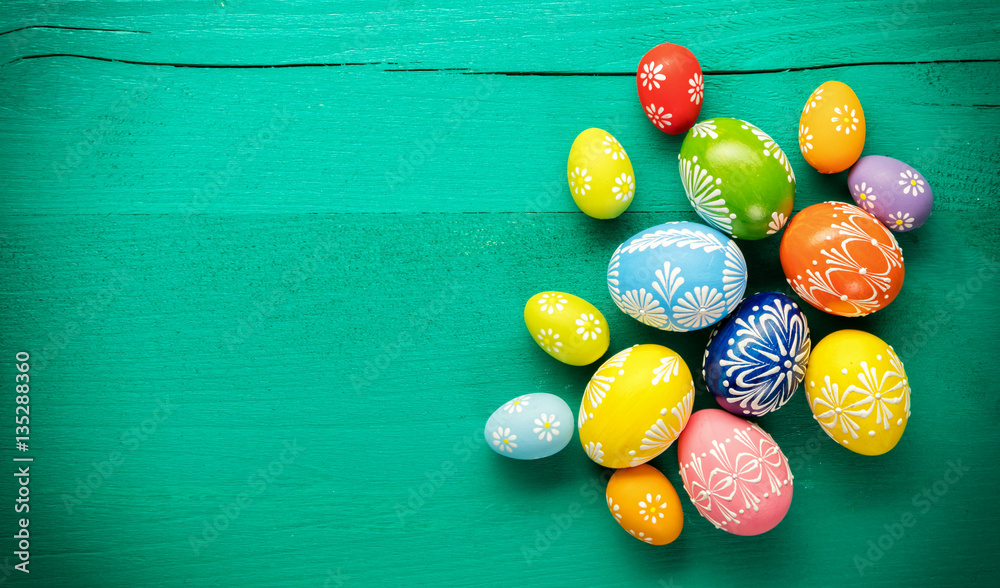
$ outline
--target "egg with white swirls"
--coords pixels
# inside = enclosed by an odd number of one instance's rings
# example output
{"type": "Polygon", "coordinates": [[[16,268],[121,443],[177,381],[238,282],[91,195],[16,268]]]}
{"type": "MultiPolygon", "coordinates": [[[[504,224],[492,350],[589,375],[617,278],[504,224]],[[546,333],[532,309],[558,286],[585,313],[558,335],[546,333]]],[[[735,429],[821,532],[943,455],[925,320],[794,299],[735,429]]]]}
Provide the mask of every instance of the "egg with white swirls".
{"type": "Polygon", "coordinates": [[[785,456],[773,439],[757,425],[720,409],[707,409],[694,412],[678,441],[678,457],[685,490],[700,514],[717,528],[736,535],[746,536],[759,535],[772,529],[781,522],[791,506],[793,477],[785,456]]]}
{"type": "Polygon", "coordinates": [[[501,455],[520,460],[532,460],[551,456],[565,448],[572,438],[574,417],[568,405],[560,397],[546,393],[531,393],[514,398],[504,404],[493,413],[487,421],[484,433],[486,441],[490,448],[501,455]]]}
{"type": "Polygon", "coordinates": [[[666,223],[641,231],[620,245],[613,254],[608,266],[607,281],[611,297],[620,310],[642,323],[666,331],[692,331],[710,326],[729,314],[741,300],[747,284],[747,270],[744,256],[734,241],[716,229],[698,223],[682,221],[666,223]]]}
{"type": "Polygon", "coordinates": [[[798,305],[787,296],[777,292],[763,292],[746,298],[713,332],[707,345],[703,361],[703,374],[707,387],[722,408],[736,415],[761,416],[781,408],[792,396],[804,376],[810,353],[811,344],[807,320],[798,305]]]}

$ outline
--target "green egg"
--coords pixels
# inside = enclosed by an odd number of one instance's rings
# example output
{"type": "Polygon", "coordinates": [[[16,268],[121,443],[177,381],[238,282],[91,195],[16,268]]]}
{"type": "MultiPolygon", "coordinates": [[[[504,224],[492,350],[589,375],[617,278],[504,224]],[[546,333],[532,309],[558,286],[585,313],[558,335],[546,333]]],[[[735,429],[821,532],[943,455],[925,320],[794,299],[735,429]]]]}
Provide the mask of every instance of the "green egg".
{"type": "Polygon", "coordinates": [[[711,225],[735,238],[750,240],[761,239],[778,232],[789,219],[794,205],[795,176],[787,157],[774,140],[766,133],[748,122],[731,118],[716,118],[699,122],[688,131],[679,153],[679,171],[686,195],[700,217],[711,225]]]}

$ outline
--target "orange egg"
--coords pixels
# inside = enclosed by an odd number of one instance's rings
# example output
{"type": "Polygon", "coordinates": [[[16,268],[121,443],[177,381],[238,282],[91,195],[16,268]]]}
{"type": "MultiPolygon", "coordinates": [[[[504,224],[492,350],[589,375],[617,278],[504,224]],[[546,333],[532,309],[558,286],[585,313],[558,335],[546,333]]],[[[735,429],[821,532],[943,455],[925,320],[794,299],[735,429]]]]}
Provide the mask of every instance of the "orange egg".
{"type": "Polygon", "coordinates": [[[836,173],[847,169],[857,161],[861,154],[864,146],[866,130],[864,113],[859,99],[850,87],[838,81],[828,81],[818,87],[810,96],[805,105],[800,118],[799,137],[800,149],[806,162],[821,173],[836,173]]]}
{"type": "Polygon", "coordinates": [[[621,527],[634,537],[646,543],[657,545],[663,545],[673,542],[679,535],[683,526],[683,517],[680,500],[677,493],[667,478],[659,470],[649,465],[645,464],[635,467],[617,470],[609,481],[606,492],[609,509],[621,527]]]}

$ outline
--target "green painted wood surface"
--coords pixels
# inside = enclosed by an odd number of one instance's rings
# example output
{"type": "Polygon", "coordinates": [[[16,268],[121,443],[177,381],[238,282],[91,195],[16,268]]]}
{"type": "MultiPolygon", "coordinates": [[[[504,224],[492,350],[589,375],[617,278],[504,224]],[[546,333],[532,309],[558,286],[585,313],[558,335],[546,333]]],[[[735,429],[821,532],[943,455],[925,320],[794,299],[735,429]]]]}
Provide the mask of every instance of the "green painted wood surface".
{"type": "MultiPolygon", "coordinates": [[[[32,353],[31,575],[0,566],[0,586],[456,586],[980,585],[995,585],[1000,514],[990,503],[1000,479],[996,342],[1000,334],[997,196],[1000,7],[992,2],[713,2],[687,5],[514,2],[469,3],[203,2],[6,2],[0,12],[0,30],[32,27],[0,36],[0,354],[11,413],[15,351],[32,353]],[[914,415],[902,443],[884,458],[864,458],[835,447],[816,427],[801,396],[762,423],[789,456],[797,480],[793,508],[778,529],[758,538],[737,538],[712,529],[685,500],[686,527],[675,545],[646,548],[620,531],[603,506],[605,471],[587,460],[576,444],[544,462],[516,463],[491,454],[480,437],[485,418],[508,397],[537,390],[559,394],[574,407],[592,370],[555,364],[523,334],[522,303],[539,289],[567,289],[595,303],[610,320],[613,350],[642,341],[668,345],[697,367],[708,333],[668,334],[645,328],[614,309],[603,283],[606,260],[618,242],[653,223],[694,218],[675,173],[679,141],[652,129],[638,107],[630,71],[646,48],[668,39],[691,46],[708,73],[703,117],[729,115],[750,119],[784,144],[799,177],[797,209],[828,199],[848,199],[843,177],[814,174],[795,149],[798,110],[807,93],[826,79],[841,79],[858,91],[869,121],[867,152],[895,156],[919,167],[935,186],[935,212],[925,227],[900,237],[907,261],[906,285],[894,305],[869,318],[842,319],[807,310],[815,340],[840,327],[869,329],[900,349],[914,389],[914,415]],[[564,185],[564,159],[575,134],[590,125],[610,129],[628,149],[638,174],[637,200],[620,220],[598,223],[577,213],[564,185]],[[860,575],[856,562],[896,524],[908,512],[916,523],[860,575]],[[177,67],[189,65],[302,65],[285,68],[177,67]],[[578,75],[468,75],[489,72],[573,73],[578,75]],[[970,468],[958,479],[944,473],[952,462],[970,468]],[[936,485],[942,496],[927,504],[919,495],[936,485]]],[[[752,290],[786,289],[773,240],[745,244],[752,290]]],[[[14,533],[13,427],[4,430],[0,534],[14,533]]],[[[653,462],[680,488],[674,447],[653,462]]],[[[700,381],[695,408],[713,406],[700,381]]],[[[0,557],[13,563],[14,540],[6,539],[0,557]]]]}

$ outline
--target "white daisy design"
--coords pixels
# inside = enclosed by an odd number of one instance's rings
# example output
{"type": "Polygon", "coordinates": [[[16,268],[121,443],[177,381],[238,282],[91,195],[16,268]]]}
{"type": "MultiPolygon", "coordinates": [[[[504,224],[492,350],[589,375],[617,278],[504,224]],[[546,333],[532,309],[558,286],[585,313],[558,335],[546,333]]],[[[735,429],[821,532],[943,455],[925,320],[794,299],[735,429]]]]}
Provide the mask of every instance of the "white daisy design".
{"type": "Polygon", "coordinates": [[[666,77],[661,72],[663,68],[663,64],[657,64],[653,61],[651,61],[642,65],[642,70],[640,73],[640,77],[643,87],[650,89],[660,89],[660,82],[665,81],[666,77]]]}
{"type": "Polygon", "coordinates": [[[900,172],[901,179],[898,184],[905,187],[903,191],[905,195],[917,196],[919,193],[923,193],[925,184],[924,180],[917,174],[908,169],[904,172],[900,172]]]}
{"type": "Polygon", "coordinates": [[[873,187],[866,185],[866,182],[862,182],[860,185],[854,184],[855,196],[855,200],[860,204],[862,208],[870,210],[874,209],[877,197],[873,192],[873,187]]]}
{"type": "Polygon", "coordinates": [[[513,453],[513,449],[517,449],[517,444],[514,442],[518,436],[510,434],[510,428],[498,427],[497,431],[492,433],[493,439],[493,444],[499,452],[513,453]]]}
{"type": "Polygon", "coordinates": [[[800,150],[804,156],[809,151],[813,149],[813,145],[809,142],[813,140],[813,135],[809,133],[809,127],[800,124],[799,135],[799,140],[800,150]]]}
{"type": "Polygon", "coordinates": [[[890,220],[889,228],[896,231],[902,231],[911,229],[913,225],[913,217],[908,213],[898,211],[894,214],[890,212],[889,216],[890,220]]]}
{"type": "Polygon", "coordinates": [[[844,105],[843,108],[839,107],[835,107],[834,112],[837,115],[831,118],[831,122],[838,124],[835,130],[839,132],[843,130],[848,136],[851,131],[857,131],[857,123],[860,122],[856,115],[856,110],[844,105]]]}
{"type": "Polygon", "coordinates": [[[766,233],[768,235],[774,234],[782,228],[788,220],[783,213],[776,212],[772,212],[771,219],[768,224],[768,229],[766,233]]]}
{"type": "Polygon", "coordinates": [[[668,120],[672,118],[672,113],[666,112],[663,107],[655,107],[657,106],[651,102],[645,109],[647,116],[653,124],[662,129],[673,124],[668,120]]]}
{"type": "Polygon", "coordinates": [[[516,412],[520,413],[524,407],[529,405],[530,395],[522,395],[506,403],[502,408],[510,414],[516,412]]]}
{"type": "Polygon", "coordinates": [[[593,442],[589,442],[584,448],[586,453],[590,459],[599,464],[603,463],[603,458],[604,454],[602,450],[602,446],[600,442],[595,443],[593,442]]]}
{"type": "Polygon", "coordinates": [[[657,494],[654,499],[652,494],[647,494],[644,500],[638,501],[638,506],[640,507],[639,514],[643,516],[643,521],[650,521],[653,525],[664,518],[664,512],[667,508],[667,503],[663,500],[661,495],[657,494]]]}
{"type": "Polygon", "coordinates": [[[640,531],[637,535],[634,530],[629,529],[628,532],[631,535],[647,543],[652,543],[653,538],[650,536],[646,536],[644,532],[640,531]]]}
{"type": "Polygon", "coordinates": [[[666,324],[665,310],[660,306],[660,302],[653,297],[652,293],[646,292],[644,288],[637,291],[633,290],[624,293],[621,298],[621,309],[635,319],[647,325],[659,328],[666,324]]]}
{"type": "Polygon", "coordinates": [[[564,305],[568,304],[568,300],[565,297],[558,293],[544,293],[538,301],[541,312],[546,312],[551,315],[556,311],[561,311],[564,309],[564,305]]]}
{"type": "Polygon", "coordinates": [[[725,309],[725,301],[722,295],[716,289],[702,286],[687,292],[683,298],[679,299],[673,309],[675,317],[680,325],[690,330],[700,329],[717,321],[722,315],[725,309]]]}
{"type": "Polygon", "coordinates": [[[580,196],[584,196],[591,187],[589,182],[592,182],[592,177],[588,172],[587,168],[576,167],[574,171],[570,173],[570,185],[571,183],[573,193],[580,196]]]}
{"type": "Polygon", "coordinates": [[[541,329],[540,332],[536,336],[541,347],[550,353],[560,353],[563,343],[559,341],[560,335],[556,333],[551,329],[541,329]]]}
{"type": "Polygon", "coordinates": [[[810,109],[816,107],[818,102],[822,100],[822,94],[824,90],[822,88],[815,91],[806,102],[803,112],[808,113],[810,109]]]}
{"type": "Polygon", "coordinates": [[[591,339],[596,340],[599,333],[603,332],[599,325],[601,324],[600,320],[595,318],[593,314],[581,313],[580,318],[576,319],[575,322],[578,327],[576,331],[577,334],[581,335],[583,340],[586,341],[591,339]]]}
{"type": "Polygon", "coordinates": [[[552,441],[553,436],[558,436],[559,432],[558,428],[561,423],[555,420],[557,416],[542,413],[540,418],[534,419],[535,427],[532,431],[538,435],[538,440],[552,441]]]}
{"type": "Polygon", "coordinates": [[[604,147],[604,153],[611,156],[613,160],[623,160],[626,158],[626,154],[623,148],[617,140],[609,135],[606,135],[602,143],[604,147]]]}
{"type": "Polygon", "coordinates": [[[622,518],[622,514],[618,511],[620,511],[620,505],[614,503],[613,497],[607,497],[609,509],[614,516],[616,520],[620,521],[622,518]]]}
{"type": "Polygon", "coordinates": [[[688,82],[691,87],[687,90],[690,97],[690,101],[698,105],[701,103],[703,96],[704,89],[703,78],[700,73],[695,73],[693,77],[688,82]]]}
{"type": "Polygon", "coordinates": [[[615,178],[616,185],[612,187],[612,192],[614,195],[616,201],[622,201],[627,202],[633,197],[635,186],[633,177],[624,172],[617,178],[615,178]]]}
{"type": "Polygon", "coordinates": [[[714,120],[707,120],[696,124],[691,128],[691,132],[696,136],[703,138],[709,137],[713,139],[718,138],[717,127],[714,120]]]}

